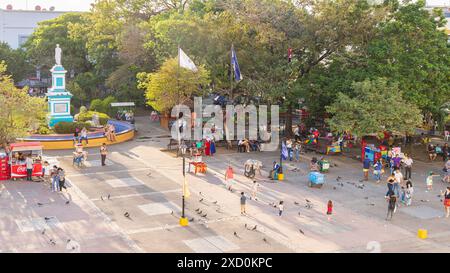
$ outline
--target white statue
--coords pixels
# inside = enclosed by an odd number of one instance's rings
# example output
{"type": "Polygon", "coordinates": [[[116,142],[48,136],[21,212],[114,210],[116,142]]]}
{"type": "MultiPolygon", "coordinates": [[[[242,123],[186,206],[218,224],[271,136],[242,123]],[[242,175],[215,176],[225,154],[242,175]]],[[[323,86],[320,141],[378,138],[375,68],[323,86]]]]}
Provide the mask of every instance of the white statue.
{"type": "Polygon", "coordinates": [[[59,46],[59,44],[57,44],[57,47],[55,49],[55,57],[56,65],[61,65],[61,60],[62,50],[59,46]]]}

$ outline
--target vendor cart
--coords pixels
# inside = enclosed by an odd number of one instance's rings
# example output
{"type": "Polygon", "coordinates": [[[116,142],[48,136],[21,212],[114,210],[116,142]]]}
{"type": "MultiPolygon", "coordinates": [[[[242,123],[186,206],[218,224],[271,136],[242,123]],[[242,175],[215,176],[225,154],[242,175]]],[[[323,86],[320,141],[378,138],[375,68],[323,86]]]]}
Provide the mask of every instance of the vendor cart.
{"type": "Polygon", "coordinates": [[[27,177],[27,170],[25,161],[26,157],[30,156],[33,160],[33,166],[32,177],[40,177],[43,175],[42,158],[42,151],[43,147],[40,142],[22,142],[20,143],[14,143],[10,144],[9,163],[11,173],[11,177],[14,181],[18,178],[23,178],[27,177]]]}
{"type": "Polygon", "coordinates": [[[309,187],[313,187],[320,188],[322,187],[325,181],[325,175],[318,172],[310,172],[309,175],[309,187]]]}
{"type": "Polygon", "coordinates": [[[329,161],[325,159],[321,159],[318,163],[320,167],[320,172],[328,172],[330,167],[330,165],[329,161]]]}

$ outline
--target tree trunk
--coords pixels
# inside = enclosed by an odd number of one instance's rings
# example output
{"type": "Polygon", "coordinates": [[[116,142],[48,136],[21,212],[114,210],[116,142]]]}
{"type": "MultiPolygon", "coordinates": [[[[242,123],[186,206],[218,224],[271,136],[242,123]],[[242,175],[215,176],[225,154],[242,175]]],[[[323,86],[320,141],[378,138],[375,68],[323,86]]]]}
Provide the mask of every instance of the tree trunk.
{"type": "Polygon", "coordinates": [[[292,127],[292,118],[293,120],[292,111],[293,111],[292,104],[289,103],[288,106],[286,115],[285,126],[285,133],[286,137],[292,138],[291,137],[293,136],[292,127]]]}

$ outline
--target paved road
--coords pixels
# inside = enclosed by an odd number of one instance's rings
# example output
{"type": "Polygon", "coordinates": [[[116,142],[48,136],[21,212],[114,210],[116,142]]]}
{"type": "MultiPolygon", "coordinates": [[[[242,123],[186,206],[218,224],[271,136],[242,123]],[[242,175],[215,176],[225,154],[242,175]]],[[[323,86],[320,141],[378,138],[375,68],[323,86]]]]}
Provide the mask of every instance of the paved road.
{"type": "Polygon", "coordinates": [[[450,248],[449,219],[442,218],[443,213],[440,200],[437,195],[444,185],[436,180],[434,192],[425,192],[424,174],[429,170],[440,170],[440,163],[417,162],[413,175],[416,192],[412,207],[400,207],[392,222],[384,221],[387,205],[383,197],[387,186],[368,181],[362,189],[358,188],[361,171],[360,163],[346,157],[330,157],[333,166],[326,178],[327,184],[321,189],[307,188],[307,162],[314,154],[304,154],[300,163],[285,163],[287,181],[274,182],[265,178],[272,161],[278,158],[278,153],[237,153],[220,149],[216,156],[204,159],[208,165],[208,172],[204,175],[187,174],[191,197],[186,201],[187,217],[191,219],[189,227],[182,228],[178,225],[181,209],[182,161],[170,153],[160,151],[168,143],[167,132],[143,119],[138,119],[139,134],[134,141],[109,147],[110,153],[106,166],[101,168],[97,149],[89,150],[88,167],[81,169],[72,166],[70,152],[56,151],[48,153],[67,171],[67,177],[71,186],[68,193],[60,194],[49,192],[48,186],[41,183],[9,182],[1,183],[0,208],[0,251],[7,252],[287,252],[368,252],[372,251],[393,252],[448,252],[450,248]],[[249,195],[252,181],[242,176],[242,165],[250,157],[264,162],[263,177],[256,177],[261,185],[257,201],[248,200],[248,216],[241,216],[239,209],[239,194],[242,190],[249,195]],[[237,172],[235,192],[228,191],[224,185],[223,175],[227,164],[232,164],[237,172]],[[327,200],[334,200],[334,214],[329,221],[325,214],[327,200]],[[277,216],[277,209],[270,205],[281,200],[285,202],[285,211],[282,217],[277,216]],[[430,234],[427,240],[417,239],[417,228],[426,228],[430,234]],[[306,208],[306,198],[312,202],[312,208],[306,208]],[[337,175],[342,177],[343,187],[336,180],[337,175]],[[131,215],[127,219],[124,215],[125,211],[131,215]],[[198,214],[198,210],[202,211],[203,217],[198,214]]]}

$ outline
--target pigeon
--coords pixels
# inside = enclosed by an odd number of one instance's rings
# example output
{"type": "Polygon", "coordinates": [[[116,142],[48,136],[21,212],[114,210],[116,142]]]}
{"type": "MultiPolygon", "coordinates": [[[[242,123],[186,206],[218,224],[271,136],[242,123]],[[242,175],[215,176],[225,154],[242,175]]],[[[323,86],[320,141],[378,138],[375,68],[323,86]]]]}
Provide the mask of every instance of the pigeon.
{"type": "Polygon", "coordinates": [[[336,179],[336,181],[338,181],[339,182],[341,178],[339,175],[336,179]]]}
{"type": "Polygon", "coordinates": [[[201,214],[202,214],[202,211],[201,210],[196,213],[201,214]]]}
{"type": "Polygon", "coordinates": [[[299,232],[304,235],[304,232],[300,229],[299,228],[299,232]]]}
{"type": "Polygon", "coordinates": [[[44,204],[40,203],[37,203],[38,206],[42,206],[44,204]]]}
{"type": "Polygon", "coordinates": [[[234,231],[234,236],[238,237],[239,239],[239,234],[238,236],[237,232],[234,231]]]}
{"type": "Polygon", "coordinates": [[[364,197],[365,200],[366,198],[366,200],[370,198],[368,197],[364,197]]]}
{"type": "Polygon", "coordinates": [[[218,202],[219,201],[214,201],[213,204],[217,204],[218,202]]]}
{"type": "Polygon", "coordinates": [[[201,217],[206,218],[207,216],[206,212],[203,216],[202,214],[201,217]]]}
{"type": "Polygon", "coordinates": [[[336,187],[333,187],[333,190],[336,190],[336,187]]]}
{"type": "Polygon", "coordinates": [[[305,199],[307,203],[310,203],[311,201],[307,199],[305,199]]]}
{"type": "Polygon", "coordinates": [[[46,230],[44,229],[41,233],[43,236],[45,234],[46,230]]]}
{"type": "Polygon", "coordinates": [[[101,200],[104,201],[103,196],[101,196],[101,200]]]}
{"type": "Polygon", "coordinates": [[[301,214],[299,211],[298,213],[299,217],[301,214]]]}
{"type": "Polygon", "coordinates": [[[255,231],[253,230],[257,230],[257,225],[255,225],[255,227],[251,230],[255,231]]]}
{"type": "Polygon", "coordinates": [[[374,206],[376,205],[372,203],[371,203],[367,205],[374,206]]]}
{"type": "Polygon", "coordinates": [[[199,192],[199,195],[203,196],[202,192],[199,192]]]}
{"type": "Polygon", "coordinates": [[[67,205],[71,202],[69,200],[64,203],[67,205]]]}
{"type": "Polygon", "coordinates": [[[188,222],[192,222],[196,219],[192,218],[188,220],[190,221],[188,222]]]}
{"type": "Polygon", "coordinates": [[[201,202],[205,199],[202,198],[198,201],[201,202]]]}
{"type": "Polygon", "coordinates": [[[295,205],[299,205],[299,203],[298,202],[294,202],[295,205]]]}
{"type": "Polygon", "coordinates": [[[266,238],[263,238],[263,240],[265,243],[269,243],[268,242],[266,238]]]}
{"type": "Polygon", "coordinates": [[[56,242],[52,239],[51,238],[49,242],[51,243],[49,244],[56,245],[56,242]]]}
{"type": "Polygon", "coordinates": [[[107,198],[109,199],[107,200],[110,200],[111,195],[109,193],[107,198]]]}
{"type": "Polygon", "coordinates": [[[175,214],[174,213],[174,211],[171,211],[171,215],[175,214]]]}
{"type": "Polygon", "coordinates": [[[201,210],[198,208],[194,211],[199,212],[201,210]]]}
{"type": "Polygon", "coordinates": [[[125,211],[124,216],[128,218],[130,217],[130,214],[127,212],[126,213],[125,211]]]}
{"type": "Polygon", "coordinates": [[[51,217],[44,217],[45,221],[47,221],[51,220],[51,217]]]}
{"type": "Polygon", "coordinates": [[[246,227],[244,228],[247,228],[247,224],[243,225],[246,227]]]}

